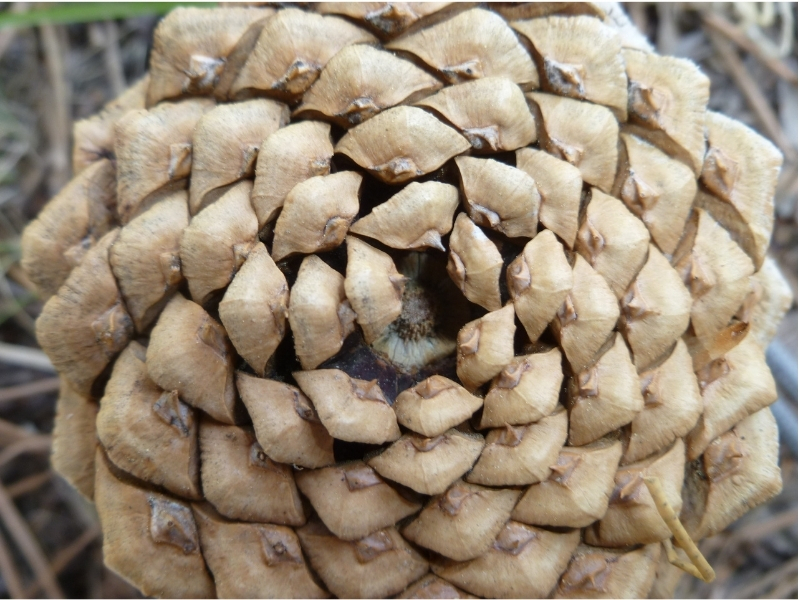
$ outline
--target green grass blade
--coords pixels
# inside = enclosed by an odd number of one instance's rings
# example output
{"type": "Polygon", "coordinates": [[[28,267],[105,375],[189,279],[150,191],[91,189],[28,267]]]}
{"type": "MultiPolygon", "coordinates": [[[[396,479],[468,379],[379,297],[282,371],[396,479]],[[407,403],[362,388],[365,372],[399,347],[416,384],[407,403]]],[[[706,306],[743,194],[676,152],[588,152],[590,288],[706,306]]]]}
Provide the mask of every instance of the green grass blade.
{"type": "Polygon", "coordinates": [[[164,14],[177,6],[194,6],[211,5],[210,3],[196,2],[99,2],[95,3],[63,3],[17,13],[9,11],[0,14],[0,29],[7,28],[15,28],[34,27],[46,24],[62,24],[81,23],[134,17],[147,14],[164,14]]]}

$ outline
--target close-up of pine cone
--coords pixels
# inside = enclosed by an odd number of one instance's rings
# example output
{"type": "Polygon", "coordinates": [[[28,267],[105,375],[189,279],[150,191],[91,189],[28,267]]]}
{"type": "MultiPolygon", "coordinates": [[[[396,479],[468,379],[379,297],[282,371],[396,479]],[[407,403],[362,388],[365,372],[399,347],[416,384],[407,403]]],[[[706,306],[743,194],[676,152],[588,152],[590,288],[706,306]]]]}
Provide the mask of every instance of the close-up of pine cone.
{"type": "Polygon", "coordinates": [[[148,597],[671,597],[684,571],[710,582],[715,575],[694,544],[720,531],[782,490],[777,424],[770,408],[778,393],[764,354],[792,300],[792,291],[768,252],[774,219],[774,195],[784,157],[777,147],[746,125],[709,109],[710,80],[691,60],[658,55],[616,4],[321,3],[310,5],[173,9],[156,27],[146,75],[96,115],[75,123],[71,179],[21,235],[22,268],[44,302],[35,336],[62,380],[53,433],[52,466],[96,507],[102,530],[104,563],[148,597]]]}

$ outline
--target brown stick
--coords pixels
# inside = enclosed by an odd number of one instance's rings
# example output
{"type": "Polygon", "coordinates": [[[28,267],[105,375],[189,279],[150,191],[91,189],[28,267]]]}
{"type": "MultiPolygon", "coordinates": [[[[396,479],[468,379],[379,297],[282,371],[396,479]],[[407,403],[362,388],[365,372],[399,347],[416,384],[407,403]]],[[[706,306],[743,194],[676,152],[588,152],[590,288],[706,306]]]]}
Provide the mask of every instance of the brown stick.
{"type": "Polygon", "coordinates": [[[707,30],[713,45],[723,62],[726,69],[740,90],[767,134],[783,153],[787,162],[795,162],[797,158],[796,151],[784,133],[778,119],[759,86],[750,74],[742,61],[729,42],[713,31],[707,30]]]}
{"type": "Polygon", "coordinates": [[[52,377],[32,382],[1,389],[0,390],[0,403],[8,402],[19,399],[28,397],[37,394],[55,391],[59,389],[60,385],[60,378],[56,377],[52,377]]]}
{"type": "Polygon", "coordinates": [[[0,518],[41,584],[42,589],[49,598],[64,598],[64,593],[61,589],[45,555],[28,525],[7,493],[5,486],[0,485],[0,518]]]}
{"type": "Polygon", "coordinates": [[[798,75],[779,59],[766,54],[762,48],[750,38],[740,29],[723,16],[715,12],[701,12],[704,24],[733,42],[746,51],[750,53],[780,78],[796,85],[798,84],[798,75]]]}

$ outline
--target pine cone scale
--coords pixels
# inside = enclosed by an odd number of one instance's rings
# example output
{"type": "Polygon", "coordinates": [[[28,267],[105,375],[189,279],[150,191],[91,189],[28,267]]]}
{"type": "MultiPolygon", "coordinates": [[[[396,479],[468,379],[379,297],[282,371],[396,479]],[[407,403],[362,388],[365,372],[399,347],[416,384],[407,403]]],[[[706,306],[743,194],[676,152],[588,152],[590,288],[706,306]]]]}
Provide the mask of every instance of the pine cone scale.
{"type": "Polygon", "coordinates": [[[550,5],[470,7],[407,3],[321,4],[315,8],[176,9],[157,28],[149,78],[76,130],[75,177],[23,236],[23,266],[48,301],[37,324],[37,338],[63,378],[53,464],[99,508],[107,564],[150,596],[528,597],[641,596],[650,592],[669,532],[643,479],[655,476],[694,539],[712,535],[781,488],[774,421],[767,406],[777,397],[762,351],[783,311],[785,292],[766,254],[780,153],[745,126],[706,110],[709,81],[688,61],[658,56],[598,11],[550,5]],[[151,558],[134,565],[124,554],[127,543],[151,558]]]}

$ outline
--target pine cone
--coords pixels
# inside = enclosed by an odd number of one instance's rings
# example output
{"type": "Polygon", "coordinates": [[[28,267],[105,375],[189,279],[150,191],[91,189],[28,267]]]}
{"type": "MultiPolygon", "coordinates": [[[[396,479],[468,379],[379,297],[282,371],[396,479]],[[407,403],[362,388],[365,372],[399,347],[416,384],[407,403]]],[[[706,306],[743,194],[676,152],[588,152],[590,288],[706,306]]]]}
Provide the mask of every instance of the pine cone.
{"type": "Polygon", "coordinates": [[[75,125],[74,178],[23,234],[23,266],[47,302],[37,322],[37,338],[63,379],[55,430],[54,467],[99,509],[106,564],[149,595],[179,597],[640,597],[671,593],[678,578],[662,546],[674,535],[657,508],[648,481],[661,482],[664,506],[677,514],[694,540],[712,535],[781,489],[775,421],[767,407],[777,396],[763,352],[787,306],[785,285],[767,256],[780,152],[746,126],[706,110],[710,81],[689,61],[655,55],[641,39],[595,5],[320,4],[312,8],[176,8],[156,29],[149,75],[98,115],[75,125]]]}

